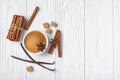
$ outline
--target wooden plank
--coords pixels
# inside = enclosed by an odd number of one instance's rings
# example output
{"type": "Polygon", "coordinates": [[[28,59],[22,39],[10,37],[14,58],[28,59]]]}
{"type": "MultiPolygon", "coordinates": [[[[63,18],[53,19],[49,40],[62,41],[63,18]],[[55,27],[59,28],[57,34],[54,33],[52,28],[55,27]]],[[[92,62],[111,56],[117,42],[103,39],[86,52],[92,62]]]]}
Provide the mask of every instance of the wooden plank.
{"type": "MultiPolygon", "coordinates": [[[[28,32],[32,30],[38,30],[45,31],[45,29],[44,29],[42,24],[45,22],[49,22],[49,24],[52,18],[51,13],[52,13],[51,10],[53,9],[52,4],[53,3],[49,0],[33,0],[35,1],[31,0],[27,0],[27,20],[29,19],[35,7],[38,6],[40,7],[40,9],[34,19],[29,29],[28,28],[28,32]]],[[[27,65],[32,65],[34,68],[34,72],[32,73],[27,73],[27,80],[55,80],[55,72],[52,72],[45,69],[35,64],[29,64],[27,65]]],[[[46,53],[42,54],[38,56],[36,56],[30,55],[35,59],[41,61],[46,61],[50,62],[55,61],[55,57],[54,55],[50,55],[46,53]]],[[[55,65],[51,66],[44,65],[51,68],[55,68],[55,65]]],[[[48,37],[50,36],[49,34],[48,37]]]]}
{"type": "Polygon", "coordinates": [[[85,80],[113,80],[113,34],[112,17],[112,0],[85,0],[85,80]]]}
{"type": "Polygon", "coordinates": [[[26,14],[26,7],[25,9],[26,1],[24,0],[13,0],[7,1],[9,0],[4,0],[1,5],[2,7],[2,9],[0,13],[2,14],[2,24],[0,34],[1,34],[0,39],[1,46],[0,51],[0,56],[1,54],[0,59],[1,57],[0,63],[1,67],[0,68],[2,71],[0,71],[0,79],[3,80],[26,80],[26,71],[25,69],[26,63],[20,62],[11,58],[11,55],[14,55],[24,58],[26,57],[22,52],[20,48],[19,43],[12,42],[6,39],[6,37],[8,30],[10,26],[11,21],[13,16],[13,14],[17,14],[25,16],[26,14]]]}
{"type": "MultiPolygon", "coordinates": [[[[0,45],[0,68],[1,69],[2,69],[0,72],[0,75],[4,75],[1,73],[3,73],[2,65],[3,64],[2,60],[3,62],[2,57],[2,49],[0,45]]],[[[1,10],[0,15],[0,28],[3,28],[2,27],[2,5],[3,1],[1,1],[0,6],[0,12],[1,10]]],[[[2,44],[2,40],[1,42],[2,38],[2,32],[1,34],[2,30],[3,29],[0,29],[0,44],[1,46],[2,44]]],[[[3,76],[0,76],[0,79],[2,80],[3,78],[3,76]]]]}
{"type": "Polygon", "coordinates": [[[61,35],[62,56],[63,54],[62,58],[58,58],[58,52],[56,48],[53,54],[54,55],[55,53],[56,57],[56,70],[57,68],[56,76],[56,80],[84,80],[84,0],[57,0],[59,1],[55,1],[55,19],[57,23],[58,21],[58,27],[61,31],[61,35]]]}
{"type": "Polygon", "coordinates": [[[11,1],[5,0],[0,2],[0,29],[0,64],[0,80],[55,80],[120,80],[120,54],[119,56],[120,50],[120,29],[120,25],[119,21],[120,17],[119,12],[120,14],[120,1],[118,0],[96,0],[98,1],[92,0],[79,0],[57,0],[59,1],[53,0],[9,0],[11,1]],[[13,16],[13,14],[20,14],[24,16],[28,19],[31,15],[36,5],[40,5],[40,10],[34,20],[29,30],[25,32],[25,33],[36,29],[44,31],[44,29],[42,25],[43,22],[49,22],[54,21],[58,23],[58,27],[56,28],[52,28],[53,32],[53,34],[48,36],[49,38],[54,35],[54,31],[58,28],[62,31],[62,50],[63,56],[62,58],[58,58],[58,52],[56,48],[52,55],[46,54],[47,53],[37,56],[31,56],[37,60],[42,61],[46,61],[51,62],[56,60],[56,65],[54,66],[48,66],[52,68],[56,67],[56,72],[50,72],[38,66],[38,65],[26,63],[16,60],[10,57],[12,55],[18,56],[19,57],[28,59],[21,48],[19,44],[20,43],[15,43],[8,40],[6,38],[7,33],[13,16]],[[34,72],[30,73],[26,73],[25,67],[28,65],[32,65],[34,69],[34,72]],[[84,11],[85,8],[85,13],[84,11]]]}
{"type": "Polygon", "coordinates": [[[113,23],[114,29],[114,80],[120,80],[120,0],[114,0],[113,5],[113,11],[114,9],[113,14],[113,19],[114,17],[113,21],[114,19],[114,25],[113,23]]]}

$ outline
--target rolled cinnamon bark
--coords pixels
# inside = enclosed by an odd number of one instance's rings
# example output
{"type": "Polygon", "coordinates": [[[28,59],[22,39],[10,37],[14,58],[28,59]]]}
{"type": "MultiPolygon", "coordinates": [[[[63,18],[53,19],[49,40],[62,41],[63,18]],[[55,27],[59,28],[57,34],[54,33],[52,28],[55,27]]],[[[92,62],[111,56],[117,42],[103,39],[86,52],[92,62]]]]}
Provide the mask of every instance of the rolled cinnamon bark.
{"type": "Polygon", "coordinates": [[[34,10],[34,11],[31,16],[27,23],[26,22],[26,27],[25,25],[24,29],[28,30],[28,29],[32,22],[39,9],[39,7],[36,7],[34,10]]]}
{"type": "Polygon", "coordinates": [[[12,25],[15,25],[11,27],[13,27],[13,31],[11,40],[16,41],[16,34],[18,30],[17,28],[19,27],[19,16],[17,16],[17,19],[15,24],[12,25]]]}
{"type": "Polygon", "coordinates": [[[22,30],[22,27],[24,22],[24,18],[25,17],[21,16],[18,18],[20,19],[19,24],[19,30],[17,32],[16,37],[16,41],[19,41],[21,36],[21,34],[20,34],[22,30]]]}
{"type": "Polygon", "coordinates": [[[61,46],[61,40],[60,42],[61,38],[61,31],[59,30],[57,30],[53,40],[51,43],[50,47],[48,51],[49,54],[52,54],[54,49],[56,46],[57,44],[58,48],[58,57],[62,57],[61,46]]]}
{"type": "Polygon", "coordinates": [[[58,37],[59,35],[58,39],[59,38],[57,43],[58,47],[58,57],[62,57],[61,46],[61,33],[59,31],[58,37]]]}
{"type": "MultiPolygon", "coordinates": [[[[13,15],[13,17],[10,27],[11,30],[12,25],[16,23],[17,17],[19,15],[13,15]]],[[[7,39],[11,39],[12,35],[11,36],[11,32],[10,29],[7,35],[7,39]]]]}
{"type": "Polygon", "coordinates": [[[13,17],[11,25],[9,31],[7,35],[7,39],[11,40],[12,41],[19,41],[20,40],[20,36],[22,28],[24,21],[24,16],[13,15],[13,17]]]}

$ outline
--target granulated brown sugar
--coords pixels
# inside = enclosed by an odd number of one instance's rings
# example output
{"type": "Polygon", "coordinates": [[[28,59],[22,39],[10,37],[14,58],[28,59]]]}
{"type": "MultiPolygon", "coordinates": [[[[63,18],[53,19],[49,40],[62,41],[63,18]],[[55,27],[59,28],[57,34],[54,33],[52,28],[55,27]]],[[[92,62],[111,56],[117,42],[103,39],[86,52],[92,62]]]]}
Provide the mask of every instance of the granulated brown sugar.
{"type": "Polygon", "coordinates": [[[38,46],[37,45],[41,43],[45,45],[46,45],[46,39],[44,35],[44,34],[38,31],[33,31],[29,33],[28,33],[25,38],[24,43],[27,50],[31,52],[36,53],[41,51],[42,50],[38,49],[38,46]]]}
{"type": "Polygon", "coordinates": [[[28,72],[32,72],[33,71],[33,67],[31,66],[27,66],[26,69],[28,72]]]}

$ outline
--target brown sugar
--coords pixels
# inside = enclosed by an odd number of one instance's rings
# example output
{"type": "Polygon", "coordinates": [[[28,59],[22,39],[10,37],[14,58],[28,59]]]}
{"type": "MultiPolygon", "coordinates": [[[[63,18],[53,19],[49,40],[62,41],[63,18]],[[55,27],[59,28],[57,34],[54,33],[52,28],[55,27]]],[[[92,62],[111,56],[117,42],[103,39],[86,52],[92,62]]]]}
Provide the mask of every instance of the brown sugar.
{"type": "Polygon", "coordinates": [[[56,27],[57,26],[56,22],[52,21],[50,25],[54,27],[56,27]]]}
{"type": "Polygon", "coordinates": [[[46,32],[50,34],[52,32],[50,28],[46,28],[46,32]]]}
{"type": "Polygon", "coordinates": [[[26,69],[28,72],[32,72],[33,71],[33,67],[31,66],[27,66],[26,69]]]}
{"type": "Polygon", "coordinates": [[[37,45],[41,43],[45,45],[46,47],[46,38],[43,33],[42,33],[38,31],[33,31],[29,33],[28,33],[25,38],[24,43],[27,50],[31,52],[36,53],[41,51],[43,50],[38,49],[38,46],[37,45]]]}
{"type": "Polygon", "coordinates": [[[49,23],[45,22],[46,23],[43,23],[44,28],[49,28],[49,23]]]}

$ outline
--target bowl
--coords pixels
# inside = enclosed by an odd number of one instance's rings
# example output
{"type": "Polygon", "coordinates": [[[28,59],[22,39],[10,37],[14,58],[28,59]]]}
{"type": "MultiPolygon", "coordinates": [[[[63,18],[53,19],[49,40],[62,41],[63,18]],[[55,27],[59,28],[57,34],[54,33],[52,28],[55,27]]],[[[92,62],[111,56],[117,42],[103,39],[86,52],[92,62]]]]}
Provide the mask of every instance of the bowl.
{"type": "Polygon", "coordinates": [[[48,38],[46,34],[42,31],[37,30],[33,30],[31,31],[26,34],[25,35],[23,39],[23,45],[26,50],[28,53],[36,55],[44,53],[46,51],[48,47],[48,38]]]}

